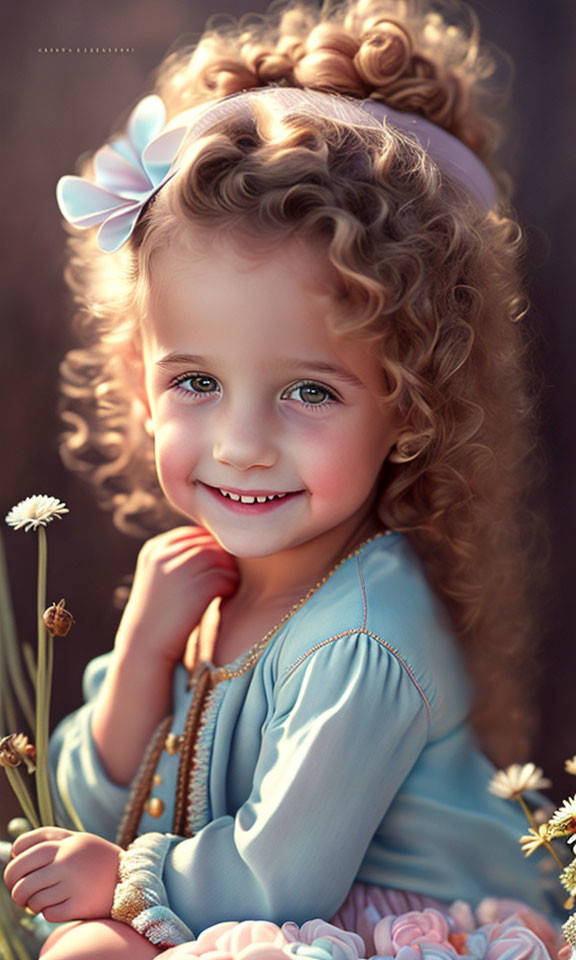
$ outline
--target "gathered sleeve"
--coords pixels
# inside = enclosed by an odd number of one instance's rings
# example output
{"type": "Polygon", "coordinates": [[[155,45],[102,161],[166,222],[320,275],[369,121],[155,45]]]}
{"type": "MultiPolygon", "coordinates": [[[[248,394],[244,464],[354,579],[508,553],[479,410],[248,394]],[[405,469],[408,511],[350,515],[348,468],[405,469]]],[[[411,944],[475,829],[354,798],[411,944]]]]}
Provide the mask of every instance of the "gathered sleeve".
{"type": "Polygon", "coordinates": [[[69,829],[84,829],[114,842],[119,822],[130,795],[130,786],[122,786],[110,780],[99,758],[91,733],[91,721],[99,690],[103,682],[112,652],[97,657],[88,664],[84,673],[83,684],[84,697],[88,702],[61,721],[52,734],[49,746],[49,767],[56,818],[59,825],[69,829]]]}
{"type": "Polygon", "coordinates": [[[299,924],[312,917],[330,918],[343,903],[373,836],[399,788],[411,770],[429,737],[429,707],[409,668],[382,641],[359,631],[320,643],[281,673],[274,691],[273,708],[262,728],[261,743],[249,796],[233,816],[219,816],[189,839],[151,832],[136,839],[125,852],[112,915],[131,924],[153,942],[169,946],[198,935],[206,927],[225,920],[266,919],[280,924],[289,919],[299,924]]]}

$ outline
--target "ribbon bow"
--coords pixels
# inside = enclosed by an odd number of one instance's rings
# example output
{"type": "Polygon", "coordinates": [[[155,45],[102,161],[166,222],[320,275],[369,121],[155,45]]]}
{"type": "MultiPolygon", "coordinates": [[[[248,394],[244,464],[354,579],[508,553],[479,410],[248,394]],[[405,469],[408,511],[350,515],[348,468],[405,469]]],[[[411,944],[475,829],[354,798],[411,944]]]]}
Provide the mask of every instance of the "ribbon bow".
{"type": "Polygon", "coordinates": [[[119,249],[131,235],[139,215],[146,202],[177,172],[171,169],[177,153],[187,131],[185,126],[162,133],[166,120],[166,107],[158,95],[150,95],[141,99],[128,118],[126,136],[119,137],[97,151],[94,157],[95,179],[91,180],[73,175],[65,175],[59,179],[56,189],[57,202],[64,219],[83,230],[101,223],[97,236],[98,245],[103,252],[111,253],[119,249]]]}

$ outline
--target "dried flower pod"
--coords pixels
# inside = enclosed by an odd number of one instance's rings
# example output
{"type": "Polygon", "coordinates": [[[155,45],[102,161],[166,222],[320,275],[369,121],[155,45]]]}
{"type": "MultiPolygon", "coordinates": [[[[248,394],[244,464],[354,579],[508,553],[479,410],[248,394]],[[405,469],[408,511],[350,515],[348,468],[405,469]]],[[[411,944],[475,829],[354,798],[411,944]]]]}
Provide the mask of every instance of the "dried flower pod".
{"type": "Polygon", "coordinates": [[[65,607],[65,600],[61,599],[57,604],[54,603],[44,611],[42,618],[48,632],[51,637],[67,635],[72,625],[75,621],[71,613],[65,607]]]}
{"type": "Polygon", "coordinates": [[[11,734],[5,737],[0,740],[0,766],[11,767],[19,767],[23,761],[29,773],[33,773],[36,768],[36,750],[33,744],[29,742],[28,737],[20,733],[18,734],[11,734]]]}

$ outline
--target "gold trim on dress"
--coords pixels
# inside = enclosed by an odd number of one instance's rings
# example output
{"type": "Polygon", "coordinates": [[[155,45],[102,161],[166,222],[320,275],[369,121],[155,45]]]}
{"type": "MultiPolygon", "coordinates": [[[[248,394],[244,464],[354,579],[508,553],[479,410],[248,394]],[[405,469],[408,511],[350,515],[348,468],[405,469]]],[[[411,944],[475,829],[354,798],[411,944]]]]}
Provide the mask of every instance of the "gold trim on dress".
{"type": "Polygon", "coordinates": [[[166,717],[158,727],[133,782],[133,788],[118,831],[116,842],[125,848],[136,838],[140,821],[152,789],[155,771],[163,750],[173,754],[180,753],[176,790],[173,831],[176,835],[190,837],[194,835],[191,825],[202,820],[196,806],[199,801],[195,798],[192,784],[199,734],[204,724],[204,714],[212,699],[209,695],[220,682],[245,674],[256,664],[268,643],[288,620],[300,609],[339,568],[344,562],[359,554],[366,545],[391,531],[381,531],[365,540],[335,564],[332,569],[303,596],[264,637],[229,664],[217,667],[208,662],[200,661],[191,674],[189,688],[193,689],[192,698],[182,735],[170,732],[173,716],[166,717]]]}

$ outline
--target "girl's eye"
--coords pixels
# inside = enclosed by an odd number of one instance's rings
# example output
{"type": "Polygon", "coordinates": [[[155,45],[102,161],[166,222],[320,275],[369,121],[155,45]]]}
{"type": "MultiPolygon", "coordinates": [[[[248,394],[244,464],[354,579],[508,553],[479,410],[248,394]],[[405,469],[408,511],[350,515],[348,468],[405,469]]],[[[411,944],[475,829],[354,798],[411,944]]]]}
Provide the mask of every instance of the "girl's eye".
{"type": "Polygon", "coordinates": [[[189,396],[205,394],[209,394],[214,392],[214,386],[217,386],[217,382],[213,377],[199,374],[184,374],[172,380],[171,387],[182,392],[189,396]]]}
{"type": "MultiPolygon", "coordinates": [[[[290,394],[299,394],[298,398],[308,409],[324,409],[333,403],[338,402],[338,398],[332,391],[318,383],[309,381],[304,381],[290,387],[283,396],[291,399],[290,394]]],[[[171,381],[170,387],[182,393],[188,398],[197,398],[202,395],[215,395],[219,390],[219,383],[210,375],[185,373],[171,381]]]]}
{"type": "Polygon", "coordinates": [[[287,391],[288,395],[298,392],[302,401],[307,407],[324,409],[338,400],[335,394],[327,388],[318,383],[305,381],[293,386],[287,391]]]}

